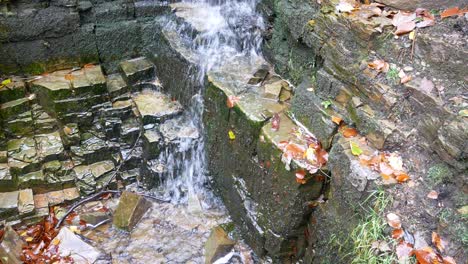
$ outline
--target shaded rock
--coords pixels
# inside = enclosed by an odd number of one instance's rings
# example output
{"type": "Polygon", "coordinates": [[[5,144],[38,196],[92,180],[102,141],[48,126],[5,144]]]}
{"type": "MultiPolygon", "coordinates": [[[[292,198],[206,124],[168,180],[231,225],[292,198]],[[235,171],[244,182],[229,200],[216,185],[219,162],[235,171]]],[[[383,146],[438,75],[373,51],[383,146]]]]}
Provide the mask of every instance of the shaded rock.
{"type": "Polygon", "coordinates": [[[40,170],[18,176],[18,183],[20,188],[32,188],[35,190],[37,190],[42,187],[46,187],[47,182],[46,181],[44,173],[40,170]]]}
{"type": "Polygon", "coordinates": [[[160,152],[160,147],[159,145],[162,139],[160,134],[157,130],[153,129],[149,130],[146,130],[144,134],[143,135],[143,152],[144,158],[149,159],[156,159],[160,152]]]}
{"type": "Polygon", "coordinates": [[[106,221],[110,219],[110,216],[105,212],[99,211],[95,211],[93,212],[84,212],[79,214],[80,220],[86,221],[85,222],[88,224],[95,226],[106,221]]]}
{"type": "Polygon", "coordinates": [[[30,110],[29,99],[27,98],[22,98],[4,103],[0,106],[0,117],[4,119],[5,120],[9,120],[17,118],[20,114],[30,110]]]}
{"type": "Polygon", "coordinates": [[[48,161],[63,158],[64,149],[60,135],[58,131],[53,133],[37,135],[34,137],[36,141],[39,156],[41,160],[48,161]]]}
{"type": "Polygon", "coordinates": [[[151,123],[157,123],[162,122],[167,119],[179,114],[182,112],[182,107],[179,102],[173,101],[167,96],[163,94],[158,92],[147,91],[143,91],[137,95],[133,97],[133,99],[143,120],[144,125],[151,123]]]}
{"type": "Polygon", "coordinates": [[[3,263],[14,264],[18,264],[23,263],[21,260],[22,248],[25,243],[23,241],[10,225],[5,227],[3,238],[0,244],[0,259],[3,263]]]}
{"type": "Polygon", "coordinates": [[[4,219],[14,215],[18,214],[18,201],[19,193],[18,191],[14,191],[12,192],[0,193],[0,218],[4,219]]]}
{"type": "Polygon", "coordinates": [[[13,78],[11,83],[10,83],[6,85],[0,89],[0,104],[15,100],[22,98],[26,96],[26,91],[25,86],[23,81],[19,80],[17,80],[13,78]]]}
{"type": "Polygon", "coordinates": [[[143,57],[133,59],[124,61],[120,63],[120,69],[127,84],[132,85],[136,84],[140,82],[149,81],[153,80],[155,77],[155,69],[153,64],[147,59],[143,57]]]}
{"type": "Polygon", "coordinates": [[[63,227],[58,234],[51,243],[51,246],[55,245],[59,245],[58,250],[59,255],[63,257],[67,256],[71,256],[76,264],[84,264],[93,263],[97,260],[101,253],[100,251],[88,244],[82,240],[76,235],[67,227],[63,227]]]}
{"type": "Polygon", "coordinates": [[[118,206],[114,214],[113,219],[113,224],[118,228],[123,229],[130,232],[133,228],[143,216],[150,207],[151,207],[151,203],[143,197],[134,193],[128,192],[123,192],[120,198],[118,206]]]}
{"type": "Polygon", "coordinates": [[[125,93],[128,92],[128,87],[126,83],[120,74],[112,74],[107,76],[107,88],[108,92],[111,97],[116,97],[125,93]]]}
{"type": "Polygon", "coordinates": [[[207,264],[214,263],[218,258],[222,257],[226,254],[232,249],[235,244],[235,241],[231,240],[226,232],[222,227],[218,226],[213,229],[205,244],[205,263],[207,264]]]}

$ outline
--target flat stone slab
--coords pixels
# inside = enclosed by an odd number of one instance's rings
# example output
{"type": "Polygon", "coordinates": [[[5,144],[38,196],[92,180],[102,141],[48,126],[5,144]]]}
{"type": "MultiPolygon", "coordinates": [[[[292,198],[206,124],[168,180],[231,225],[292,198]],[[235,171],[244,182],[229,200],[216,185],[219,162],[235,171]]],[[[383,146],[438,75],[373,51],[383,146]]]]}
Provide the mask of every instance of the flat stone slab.
{"type": "Polygon", "coordinates": [[[120,198],[118,206],[114,214],[113,223],[115,227],[126,230],[127,231],[131,231],[146,212],[151,206],[151,204],[148,200],[141,196],[137,194],[129,192],[123,192],[120,198]]]}
{"type": "Polygon", "coordinates": [[[18,115],[25,112],[30,110],[29,99],[27,98],[21,98],[15,100],[4,103],[0,106],[0,117],[1,117],[5,120],[9,120],[17,118],[18,115]]]}
{"type": "Polygon", "coordinates": [[[97,260],[101,253],[100,251],[85,242],[76,235],[67,227],[63,227],[58,234],[51,243],[51,246],[58,245],[58,251],[59,255],[63,257],[68,256],[72,257],[75,263],[80,264],[84,264],[93,263],[97,260]]]}
{"type": "Polygon", "coordinates": [[[136,84],[140,82],[149,81],[153,80],[155,77],[155,69],[154,65],[148,59],[143,57],[127,60],[120,63],[120,68],[124,79],[126,80],[127,84],[132,85],[136,84]]]}
{"type": "Polygon", "coordinates": [[[96,179],[113,170],[115,167],[113,162],[109,160],[107,160],[87,165],[81,165],[74,168],[74,170],[78,177],[80,177],[88,173],[91,173],[96,179]]]}
{"type": "Polygon", "coordinates": [[[119,74],[112,74],[107,76],[107,86],[108,92],[112,98],[123,94],[127,92],[128,92],[128,87],[125,81],[121,75],[119,74]]]}
{"type": "Polygon", "coordinates": [[[46,134],[42,134],[35,136],[35,138],[37,145],[38,153],[41,159],[42,159],[46,161],[54,159],[56,159],[63,154],[64,150],[63,144],[60,135],[61,134],[57,131],[52,133],[46,134]]]}
{"type": "Polygon", "coordinates": [[[181,113],[183,109],[180,103],[176,101],[172,101],[168,96],[161,93],[152,91],[146,90],[134,96],[133,99],[142,118],[145,125],[151,123],[159,123],[167,119],[177,115],[181,113]]]}

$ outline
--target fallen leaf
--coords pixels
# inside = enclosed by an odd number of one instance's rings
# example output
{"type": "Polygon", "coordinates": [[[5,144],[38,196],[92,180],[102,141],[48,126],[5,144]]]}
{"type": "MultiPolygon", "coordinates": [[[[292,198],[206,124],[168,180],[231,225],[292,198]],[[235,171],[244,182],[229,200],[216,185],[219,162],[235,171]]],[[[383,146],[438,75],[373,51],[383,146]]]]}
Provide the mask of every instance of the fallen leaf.
{"type": "Polygon", "coordinates": [[[432,232],[432,242],[441,253],[443,251],[445,247],[444,242],[441,238],[436,232],[432,232]]]}
{"type": "Polygon", "coordinates": [[[393,17],[392,22],[392,24],[397,28],[395,34],[398,35],[404,34],[413,31],[416,26],[416,24],[414,20],[416,19],[416,14],[412,12],[408,12],[400,11],[393,17]]]}
{"type": "Polygon", "coordinates": [[[58,246],[56,245],[60,244],[60,239],[56,238],[52,241],[52,244],[58,246]]]}
{"type": "Polygon", "coordinates": [[[297,179],[301,179],[301,180],[305,178],[306,173],[305,170],[301,169],[297,170],[295,174],[297,179]]]}
{"type": "Polygon", "coordinates": [[[464,117],[468,117],[468,109],[462,109],[464,110],[460,110],[458,114],[460,115],[458,116],[464,117]]]}
{"type": "Polygon", "coordinates": [[[443,264],[456,264],[456,262],[452,257],[448,256],[447,256],[443,258],[443,264]]]}
{"type": "Polygon", "coordinates": [[[454,8],[449,8],[443,11],[440,15],[442,19],[445,18],[457,15],[459,15],[461,10],[460,11],[459,7],[452,7],[454,8]]]}
{"type": "Polygon", "coordinates": [[[424,77],[421,81],[419,89],[427,94],[431,94],[431,93],[434,89],[435,86],[434,85],[432,81],[425,78],[424,77]]]}
{"type": "Polygon", "coordinates": [[[388,213],[386,217],[387,217],[387,223],[392,227],[396,229],[400,229],[401,227],[401,221],[399,216],[393,213],[388,213]]]}
{"type": "Polygon", "coordinates": [[[233,108],[236,104],[237,103],[239,102],[239,98],[235,96],[231,95],[232,96],[229,96],[227,100],[227,104],[228,108],[233,108]]]}
{"type": "Polygon", "coordinates": [[[370,69],[373,69],[379,72],[388,72],[390,65],[386,62],[383,60],[375,60],[372,62],[367,64],[370,69]]]}
{"type": "Polygon", "coordinates": [[[348,2],[342,0],[335,6],[335,10],[338,12],[344,13],[344,12],[348,13],[354,10],[354,6],[348,2]]]}
{"type": "Polygon", "coordinates": [[[231,129],[230,131],[229,129],[228,134],[230,140],[235,140],[236,137],[233,131],[231,129]]]}
{"type": "Polygon", "coordinates": [[[356,156],[358,156],[363,153],[362,149],[360,148],[358,144],[352,141],[350,141],[350,145],[352,154],[356,156]]]}
{"type": "Polygon", "coordinates": [[[423,8],[417,8],[415,11],[416,14],[419,19],[422,19],[422,21],[418,21],[416,24],[416,27],[421,28],[431,26],[435,24],[435,19],[433,15],[427,10],[423,8]]]}
{"type": "Polygon", "coordinates": [[[343,135],[345,138],[349,138],[354,137],[358,135],[358,131],[354,128],[345,128],[343,131],[343,135]]]}
{"type": "Polygon", "coordinates": [[[272,125],[272,130],[274,131],[278,131],[280,126],[280,116],[276,113],[275,113],[272,118],[271,127],[272,125]]]}
{"type": "Polygon", "coordinates": [[[71,81],[75,78],[74,77],[72,74],[66,74],[64,77],[66,80],[71,81]]]}
{"type": "Polygon", "coordinates": [[[408,174],[404,173],[400,173],[402,172],[398,173],[397,173],[396,177],[395,177],[398,182],[401,183],[408,181],[410,178],[408,174]]]}
{"type": "Polygon", "coordinates": [[[415,31],[414,30],[410,32],[409,36],[408,36],[410,40],[414,40],[415,38],[415,31]]]}
{"type": "Polygon", "coordinates": [[[423,247],[425,248],[418,249],[413,251],[413,252],[416,257],[417,261],[421,264],[427,264],[442,263],[443,261],[433,250],[431,247],[423,247]]]}
{"type": "Polygon", "coordinates": [[[393,175],[394,171],[386,162],[380,162],[379,165],[379,171],[384,175],[389,176],[393,175]]]}
{"type": "Polygon", "coordinates": [[[0,86],[5,86],[11,83],[12,82],[11,79],[6,79],[2,81],[0,86]]]}
{"type": "Polygon", "coordinates": [[[438,199],[438,192],[434,190],[432,190],[428,193],[427,197],[430,199],[434,199],[434,200],[438,199]]]}
{"type": "Polygon", "coordinates": [[[396,246],[396,253],[399,260],[404,260],[409,258],[413,250],[413,246],[410,243],[403,241],[396,246]]]}
{"type": "Polygon", "coordinates": [[[339,124],[343,121],[342,118],[336,116],[332,116],[332,121],[338,125],[341,125],[339,124]]]}
{"type": "Polygon", "coordinates": [[[66,126],[64,126],[63,130],[66,135],[71,135],[73,131],[72,130],[70,127],[66,126]]]}
{"type": "Polygon", "coordinates": [[[82,67],[85,68],[94,68],[96,65],[89,63],[90,64],[86,64],[82,67]]]}
{"type": "Polygon", "coordinates": [[[389,164],[393,170],[398,171],[402,171],[403,169],[403,162],[401,156],[398,155],[394,153],[391,153],[387,158],[389,164]]]}
{"type": "Polygon", "coordinates": [[[392,238],[395,239],[399,239],[403,237],[404,233],[403,229],[394,229],[392,232],[392,238]]]}
{"type": "Polygon", "coordinates": [[[400,83],[403,84],[407,83],[408,82],[412,79],[412,76],[408,75],[404,76],[404,77],[400,79],[400,83]]]}

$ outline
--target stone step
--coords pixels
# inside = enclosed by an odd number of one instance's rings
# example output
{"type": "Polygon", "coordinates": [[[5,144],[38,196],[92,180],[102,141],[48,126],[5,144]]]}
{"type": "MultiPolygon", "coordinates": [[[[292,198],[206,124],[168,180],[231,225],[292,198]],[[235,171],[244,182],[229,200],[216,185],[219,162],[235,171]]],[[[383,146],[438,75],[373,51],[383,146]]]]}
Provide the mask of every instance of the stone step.
{"type": "Polygon", "coordinates": [[[160,123],[168,119],[178,115],[183,111],[182,107],[180,103],[172,100],[166,95],[159,92],[144,90],[142,92],[135,95],[132,98],[135,103],[144,125],[155,123],[160,123]]]}
{"type": "Polygon", "coordinates": [[[0,193],[0,219],[9,220],[13,220],[33,214],[35,209],[33,197],[33,191],[30,189],[24,189],[24,190],[0,193]]]}
{"type": "Polygon", "coordinates": [[[122,75],[123,79],[124,79],[128,86],[132,87],[138,83],[154,81],[156,77],[155,67],[154,64],[144,57],[140,57],[132,59],[123,61],[120,64],[120,71],[122,75]]]}

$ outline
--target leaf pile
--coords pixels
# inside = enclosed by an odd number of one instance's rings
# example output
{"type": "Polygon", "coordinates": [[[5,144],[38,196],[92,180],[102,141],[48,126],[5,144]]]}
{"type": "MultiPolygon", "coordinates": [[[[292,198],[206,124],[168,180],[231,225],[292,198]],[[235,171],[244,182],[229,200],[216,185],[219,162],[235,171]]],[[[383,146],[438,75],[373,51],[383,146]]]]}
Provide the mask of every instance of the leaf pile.
{"type": "Polygon", "coordinates": [[[321,144],[314,135],[300,127],[298,127],[293,129],[290,134],[292,136],[287,140],[279,142],[279,147],[282,152],[281,159],[287,170],[291,170],[290,164],[294,160],[299,167],[304,168],[296,171],[296,181],[304,185],[307,181],[306,172],[313,174],[320,170],[328,161],[328,153],[322,148],[321,144]]]}
{"type": "Polygon", "coordinates": [[[54,228],[58,221],[52,207],[50,210],[49,216],[45,218],[38,224],[30,226],[23,230],[18,230],[20,236],[28,243],[23,249],[21,259],[25,264],[60,263],[73,263],[73,259],[69,256],[65,257],[61,257],[58,252],[59,242],[51,244],[52,240],[57,236],[59,230],[54,228]]]}
{"type": "Polygon", "coordinates": [[[400,262],[404,262],[408,260],[408,258],[414,255],[416,259],[418,264],[456,264],[455,260],[451,257],[447,256],[442,258],[442,253],[445,247],[445,241],[443,241],[439,235],[435,232],[432,233],[432,243],[436,250],[431,247],[423,247],[418,249],[414,249],[414,245],[410,242],[406,241],[405,232],[402,227],[401,221],[399,216],[393,213],[389,213],[387,216],[387,222],[393,229],[392,234],[392,238],[397,241],[396,254],[400,262]]]}

